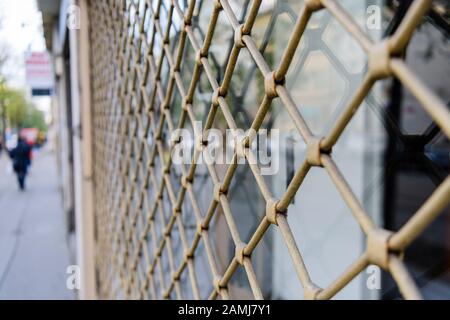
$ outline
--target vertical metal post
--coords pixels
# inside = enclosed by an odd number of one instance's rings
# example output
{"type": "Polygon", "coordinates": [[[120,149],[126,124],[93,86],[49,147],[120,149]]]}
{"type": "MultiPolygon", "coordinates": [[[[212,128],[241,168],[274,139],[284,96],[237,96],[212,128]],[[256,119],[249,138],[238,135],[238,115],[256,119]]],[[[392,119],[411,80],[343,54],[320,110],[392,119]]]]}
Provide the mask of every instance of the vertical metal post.
{"type": "Polygon", "coordinates": [[[77,242],[77,260],[81,268],[81,280],[80,299],[96,299],[95,264],[94,218],[93,207],[93,196],[91,155],[90,94],[89,59],[89,42],[88,7],[87,0],[72,0],[70,4],[79,6],[80,20],[80,29],[69,29],[69,38],[71,58],[71,80],[73,127],[75,187],[75,207],[77,242]]]}

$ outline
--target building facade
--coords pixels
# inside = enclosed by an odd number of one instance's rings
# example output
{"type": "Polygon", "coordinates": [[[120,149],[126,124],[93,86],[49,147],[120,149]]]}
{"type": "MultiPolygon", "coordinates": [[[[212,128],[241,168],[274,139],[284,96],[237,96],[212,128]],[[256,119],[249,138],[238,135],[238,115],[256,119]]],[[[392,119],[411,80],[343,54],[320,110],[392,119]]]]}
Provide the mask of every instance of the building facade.
{"type": "Polygon", "coordinates": [[[450,218],[449,154],[448,65],[449,8],[444,1],[270,1],[143,1],[40,1],[46,38],[55,63],[56,91],[53,104],[58,126],[59,160],[67,219],[77,236],[77,262],[83,268],[81,298],[255,298],[294,299],[298,298],[379,299],[445,297],[450,283],[448,275],[450,218]],[[231,150],[231,161],[208,163],[211,127],[225,134],[228,128],[269,132],[272,143],[265,148],[269,162],[254,161],[263,142],[248,134],[242,143],[235,139],[222,150],[231,150]],[[177,162],[173,152],[182,141],[176,130],[184,129],[190,137],[189,161],[177,162]],[[263,173],[266,167],[276,168],[268,174],[263,173]],[[248,144],[257,145],[256,154],[248,144]]]}

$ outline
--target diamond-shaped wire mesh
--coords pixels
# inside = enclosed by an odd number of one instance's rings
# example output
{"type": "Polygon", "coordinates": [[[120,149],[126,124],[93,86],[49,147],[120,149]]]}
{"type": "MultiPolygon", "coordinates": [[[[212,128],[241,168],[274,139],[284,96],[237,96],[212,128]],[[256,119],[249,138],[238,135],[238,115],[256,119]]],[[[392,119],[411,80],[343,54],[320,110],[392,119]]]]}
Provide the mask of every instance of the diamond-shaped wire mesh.
{"type": "Polygon", "coordinates": [[[370,264],[378,265],[391,274],[405,298],[421,298],[420,293],[403,262],[404,251],[450,202],[450,176],[445,180],[397,233],[378,228],[363,208],[333,159],[332,149],[375,83],[380,80],[394,76],[413,94],[447,137],[450,137],[450,112],[446,106],[408,67],[402,59],[402,53],[432,2],[428,0],[414,0],[394,34],[378,43],[374,42],[336,0],[305,0],[278,65],[274,70],[253,36],[259,32],[255,22],[262,9],[262,0],[243,1],[245,10],[237,13],[233,1],[225,0],[101,0],[89,2],[91,20],[95,179],[97,241],[97,265],[99,277],[99,292],[102,298],[196,298],[233,298],[229,289],[230,280],[239,268],[243,268],[254,298],[261,300],[264,296],[252,260],[255,250],[267,235],[271,225],[283,236],[306,299],[330,299],[370,264]],[[168,138],[176,129],[192,126],[199,116],[196,92],[200,90],[209,100],[209,106],[203,112],[204,132],[217,125],[216,119],[221,115],[228,129],[237,129],[242,124],[237,119],[230,88],[239,56],[245,53],[250,56],[258,70],[248,71],[250,77],[260,77],[264,83],[257,112],[246,122],[257,131],[261,129],[264,120],[273,110],[272,101],[279,100],[307,146],[307,157],[296,171],[282,197],[275,197],[263,178],[252,149],[246,147],[253,137],[244,138],[243,155],[235,153],[222,178],[214,164],[207,164],[203,172],[196,164],[205,146],[201,141],[196,147],[191,164],[175,166],[170,155],[176,143],[170,143],[168,138]],[[309,128],[284,82],[308,23],[325,9],[363,49],[368,59],[368,71],[326,135],[317,137],[309,128]],[[333,282],[324,288],[316,286],[310,276],[287,220],[288,208],[311,167],[323,168],[329,176],[366,236],[366,251],[333,282]],[[239,156],[243,156],[251,163],[248,167],[264,200],[266,208],[247,242],[242,241],[230,206],[229,191],[237,171],[239,156]],[[234,256],[224,269],[218,266],[215,239],[211,231],[211,224],[220,209],[232,240],[234,256]],[[211,52],[219,19],[228,20],[227,31],[235,35],[220,76],[215,76],[220,64],[211,52]],[[203,5],[210,5],[209,24],[199,21],[198,12],[203,5]],[[209,199],[209,205],[203,209],[199,204],[199,197],[209,199]]]}

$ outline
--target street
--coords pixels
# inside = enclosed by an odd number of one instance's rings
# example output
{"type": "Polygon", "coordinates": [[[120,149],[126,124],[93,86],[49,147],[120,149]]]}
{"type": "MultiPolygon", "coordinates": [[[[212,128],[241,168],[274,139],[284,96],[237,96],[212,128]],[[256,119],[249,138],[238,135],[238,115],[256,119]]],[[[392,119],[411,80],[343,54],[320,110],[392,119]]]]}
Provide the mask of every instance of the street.
{"type": "Polygon", "coordinates": [[[3,151],[0,157],[0,299],[75,299],[75,293],[66,289],[66,268],[71,265],[65,220],[58,186],[56,162],[53,153],[44,149],[34,159],[27,181],[27,189],[24,193],[19,191],[15,175],[9,170],[10,162],[3,151]]]}

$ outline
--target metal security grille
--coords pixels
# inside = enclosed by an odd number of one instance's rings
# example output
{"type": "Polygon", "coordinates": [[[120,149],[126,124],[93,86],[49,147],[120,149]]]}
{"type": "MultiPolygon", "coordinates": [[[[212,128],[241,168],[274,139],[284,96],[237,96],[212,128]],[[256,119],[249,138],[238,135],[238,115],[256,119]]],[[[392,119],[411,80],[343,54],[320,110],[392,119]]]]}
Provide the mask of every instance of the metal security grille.
{"type": "Polygon", "coordinates": [[[278,65],[273,71],[254,38],[257,18],[261,11],[262,0],[245,1],[247,9],[239,20],[230,0],[187,1],[177,0],[98,0],[90,3],[92,55],[94,146],[97,243],[97,262],[100,295],[104,298],[163,299],[170,298],[233,298],[229,288],[230,280],[239,268],[244,268],[254,299],[265,298],[253,262],[253,255],[257,247],[267,235],[270,225],[283,236],[306,299],[330,299],[370,264],[378,265],[392,275],[404,297],[415,299],[422,297],[403,262],[404,251],[424,230],[450,202],[450,177],[446,177],[443,182],[404,226],[396,233],[378,228],[363,208],[333,159],[332,149],[375,83],[380,80],[395,77],[412,93],[446,136],[450,138],[450,113],[447,107],[407,66],[401,55],[433,1],[414,0],[394,33],[378,43],[373,42],[337,0],[305,0],[278,65]],[[199,157],[208,157],[203,151],[207,143],[206,131],[217,124],[216,119],[221,116],[229,129],[238,129],[238,124],[230,96],[230,84],[235,74],[238,57],[247,52],[258,68],[253,77],[262,76],[264,90],[256,113],[250,121],[250,129],[260,130],[264,120],[272,111],[274,99],[281,102],[307,146],[307,158],[297,169],[281,198],[274,196],[262,175],[250,145],[254,137],[249,135],[242,139],[224,175],[220,177],[214,164],[208,164],[206,174],[212,185],[198,192],[197,185],[202,183],[196,163],[199,157]],[[368,57],[368,70],[361,83],[327,134],[323,136],[314,135],[301,114],[301,101],[295,102],[284,81],[309,21],[325,9],[359,44],[368,57]],[[288,208],[312,166],[322,168],[329,176],[366,236],[366,250],[353,264],[327,287],[319,288],[310,277],[287,220],[288,208]],[[245,158],[266,205],[264,213],[248,242],[243,243],[233,216],[228,195],[241,158],[245,158]],[[178,128],[191,128],[197,119],[195,93],[201,81],[205,78],[211,90],[203,93],[211,97],[203,132],[196,132],[195,149],[192,163],[175,167],[170,155],[178,141],[169,141],[170,135],[178,128]],[[210,51],[219,18],[224,16],[234,34],[234,40],[221,76],[217,78],[210,51]],[[217,264],[217,250],[211,230],[211,222],[220,209],[223,214],[234,245],[234,256],[222,271],[217,264]],[[195,12],[203,4],[212,7],[206,32],[198,32],[198,17],[195,12]],[[208,194],[211,199],[207,210],[201,211],[198,198],[208,194]],[[200,267],[198,261],[200,255],[206,256],[207,266],[200,267]],[[193,217],[186,217],[185,206],[192,208],[193,217]],[[207,295],[202,294],[204,287],[210,291],[207,295]]]}

